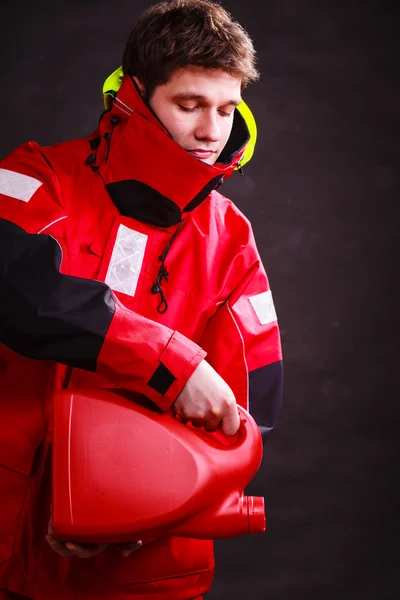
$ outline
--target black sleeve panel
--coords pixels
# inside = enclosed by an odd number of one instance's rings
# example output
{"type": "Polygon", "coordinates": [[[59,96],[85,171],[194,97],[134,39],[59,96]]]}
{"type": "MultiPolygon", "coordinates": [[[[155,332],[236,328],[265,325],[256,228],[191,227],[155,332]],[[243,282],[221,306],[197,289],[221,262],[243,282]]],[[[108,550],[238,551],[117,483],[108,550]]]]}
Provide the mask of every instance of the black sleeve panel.
{"type": "Polygon", "coordinates": [[[278,418],[282,402],[283,380],[283,364],[281,360],[277,362],[267,365],[249,372],[249,411],[254,418],[259,427],[264,442],[276,423],[278,418]]]}
{"type": "Polygon", "coordinates": [[[62,256],[62,251],[57,241],[49,235],[37,234],[29,234],[15,224],[0,218],[0,341],[14,351],[28,358],[54,360],[64,364],[92,371],[96,371],[96,361],[115,311],[114,297],[109,287],[101,282],[64,275],[59,272],[62,256]]]}

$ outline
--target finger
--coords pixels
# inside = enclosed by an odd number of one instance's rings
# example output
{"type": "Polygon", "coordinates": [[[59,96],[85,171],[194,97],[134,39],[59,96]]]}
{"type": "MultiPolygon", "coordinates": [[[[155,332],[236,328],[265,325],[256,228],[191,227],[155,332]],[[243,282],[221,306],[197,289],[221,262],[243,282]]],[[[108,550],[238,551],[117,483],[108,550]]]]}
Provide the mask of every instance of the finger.
{"type": "Polygon", "coordinates": [[[229,412],[223,417],[222,422],[222,429],[226,436],[233,436],[238,430],[240,426],[240,419],[236,404],[234,404],[229,412]]]}
{"type": "Polygon", "coordinates": [[[187,419],[186,419],[177,412],[172,411],[174,412],[173,413],[176,419],[177,420],[183,423],[186,423],[187,421],[187,419]]]}
{"type": "Polygon", "coordinates": [[[67,558],[73,555],[73,554],[69,549],[65,547],[65,545],[57,540],[51,535],[46,535],[46,539],[52,549],[59,554],[65,558],[67,558]]]}
{"type": "Polygon", "coordinates": [[[103,550],[108,545],[106,544],[99,545],[93,544],[94,545],[88,544],[78,544],[74,542],[66,542],[65,544],[66,548],[79,558],[89,558],[97,554],[103,550]]]}
{"type": "Polygon", "coordinates": [[[208,432],[213,432],[217,431],[221,423],[221,418],[217,416],[214,417],[210,418],[209,418],[206,423],[205,422],[204,429],[208,432]]]}
{"type": "Polygon", "coordinates": [[[204,418],[198,419],[191,419],[191,421],[192,425],[196,428],[200,428],[204,426],[205,422],[205,420],[204,418]]]}
{"type": "Polygon", "coordinates": [[[139,540],[138,541],[131,543],[127,544],[123,544],[121,550],[122,548],[122,556],[127,557],[132,553],[138,550],[142,546],[142,542],[143,541],[139,540]]]}

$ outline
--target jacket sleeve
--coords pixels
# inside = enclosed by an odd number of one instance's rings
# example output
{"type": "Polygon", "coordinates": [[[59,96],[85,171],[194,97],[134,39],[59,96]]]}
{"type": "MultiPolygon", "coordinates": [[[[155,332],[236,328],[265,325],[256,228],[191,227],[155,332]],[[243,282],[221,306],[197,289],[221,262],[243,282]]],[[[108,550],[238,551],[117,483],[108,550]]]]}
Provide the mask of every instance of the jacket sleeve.
{"type": "Polygon", "coordinates": [[[207,352],[207,360],[230,386],[235,395],[237,403],[247,409],[257,422],[264,442],[277,421],[282,401],[283,371],[281,343],[276,314],[267,276],[254,244],[251,250],[258,260],[252,265],[226,301],[222,302],[218,310],[208,323],[199,343],[207,352]]]}
{"type": "Polygon", "coordinates": [[[120,303],[106,284],[98,281],[65,275],[60,272],[63,240],[61,225],[67,221],[68,214],[56,176],[36,145],[31,142],[15,150],[9,157],[0,162],[0,342],[19,354],[32,359],[49,360],[99,373],[117,385],[144,394],[166,411],[182,390],[191,375],[206,354],[203,349],[178,332],[128,310],[120,303]],[[52,224],[58,224],[60,233],[56,239],[45,232],[52,224]]]}

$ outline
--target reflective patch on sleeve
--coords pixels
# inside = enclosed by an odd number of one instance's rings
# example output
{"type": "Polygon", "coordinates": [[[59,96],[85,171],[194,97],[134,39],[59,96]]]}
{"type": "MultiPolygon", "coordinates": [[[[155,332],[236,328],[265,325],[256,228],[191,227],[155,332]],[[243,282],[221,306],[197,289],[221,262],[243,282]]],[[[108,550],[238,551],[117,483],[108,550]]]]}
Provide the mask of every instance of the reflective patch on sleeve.
{"type": "Polygon", "coordinates": [[[261,324],[264,325],[272,322],[277,321],[277,317],[272,297],[271,291],[268,291],[249,297],[249,300],[261,324]]]}
{"type": "Polygon", "coordinates": [[[42,182],[32,177],[12,171],[6,169],[0,168],[0,193],[7,196],[15,198],[24,202],[28,202],[40,186],[42,186],[42,182]]]}

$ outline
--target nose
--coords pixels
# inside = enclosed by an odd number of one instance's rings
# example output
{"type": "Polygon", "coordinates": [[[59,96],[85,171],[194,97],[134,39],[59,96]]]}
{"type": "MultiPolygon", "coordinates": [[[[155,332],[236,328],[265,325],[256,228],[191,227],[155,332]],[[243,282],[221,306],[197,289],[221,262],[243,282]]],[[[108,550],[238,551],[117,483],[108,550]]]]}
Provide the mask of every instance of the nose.
{"type": "Polygon", "coordinates": [[[205,140],[213,142],[218,142],[221,138],[221,130],[218,123],[217,119],[217,115],[210,111],[204,111],[198,124],[195,133],[195,138],[198,140],[205,140]]]}

